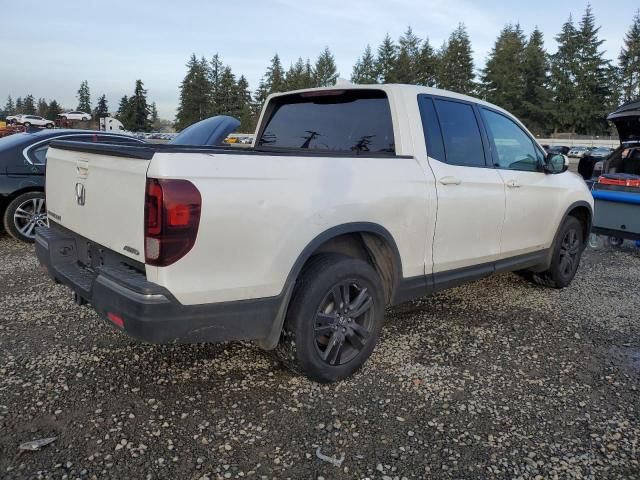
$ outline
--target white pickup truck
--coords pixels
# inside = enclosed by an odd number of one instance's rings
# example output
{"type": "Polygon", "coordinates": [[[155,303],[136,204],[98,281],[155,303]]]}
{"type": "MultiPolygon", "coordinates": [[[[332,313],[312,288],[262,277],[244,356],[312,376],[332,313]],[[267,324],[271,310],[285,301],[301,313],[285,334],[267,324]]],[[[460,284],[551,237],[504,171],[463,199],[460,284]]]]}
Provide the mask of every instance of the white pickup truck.
{"type": "Polygon", "coordinates": [[[143,341],[158,343],[253,340],[265,349],[274,349],[287,366],[320,382],[343,379],[363,364],[372,352],[382,326],[385,307],[502,271],[517,271],[545,286],[564,288],[573,280],[590,229],[593,200],[583,180],[568,170],[565,156],[547,155],[521,123],[502,109],[474,98],[436,89],[404,85],[342,85],[331,88],[298,91],[270,96],[263,110],[252,149],[174,145],[108,145],[57,141],[49,148],[46,187],[49,227],[38,230],[36,241],[37,256],[55,280],[70,286],[78,303],[89,302],[108,323],[143,341]]]}

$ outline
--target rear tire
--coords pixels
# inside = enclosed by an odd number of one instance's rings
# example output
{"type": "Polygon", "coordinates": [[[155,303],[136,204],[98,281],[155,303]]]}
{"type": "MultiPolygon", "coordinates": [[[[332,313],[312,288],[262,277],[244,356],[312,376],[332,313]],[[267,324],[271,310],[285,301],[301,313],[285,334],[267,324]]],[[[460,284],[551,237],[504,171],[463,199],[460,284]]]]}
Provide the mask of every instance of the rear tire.
{"type": "Polygon", "coordinates": [[[32,125],[28,122],[24,122],[26,123],[23,123],[23,126],[26,128],[28,128],[32,125]]]}
{"type": "Polygon", "coordinates": [[[579,220],[573,216],[569,216],[560,227],[553,248],[552,258],[550,268],[543,272],[537,273],[533,273],[532,277],[535,283],[546,287],[560,289],[569,286],[576,274],[585,244],[583,237],[583,226],[579,220]]]}
{"type": "Polygon", "coordinates": [[[20,195],[10,202],[5,211],[4,216],[4,226],[7,233],[17,240],[28,243],[33,243],[35,239],[35,228],[47,225],[45,198],[44,192],[32,191],[20,195]]]}
{"type": "Polygon", "coordinates": [[[318,382],[325,383],[335,382],[348,377],[361,367],[371,354],[378,339],[383,322],[385,304],[382,284],[376,271],[367,262],[339,254],[323,254],[313,257],[303,271],[296,284],[291,302],[287,312],[280,340],[275,352],[280,361],[291,370],[318,382]]]}

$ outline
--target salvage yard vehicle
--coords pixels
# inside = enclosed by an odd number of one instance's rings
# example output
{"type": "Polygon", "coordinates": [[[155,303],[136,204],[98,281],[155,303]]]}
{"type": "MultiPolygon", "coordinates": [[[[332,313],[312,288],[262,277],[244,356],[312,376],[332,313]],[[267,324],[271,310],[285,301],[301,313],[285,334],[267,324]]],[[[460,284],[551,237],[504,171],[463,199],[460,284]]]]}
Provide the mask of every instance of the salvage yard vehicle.
{"type": "Polygon", "coordinates": [[[127,137],[91,131],[75,130],[42,130],[32,133],[16,133],[0,140],[0,214],[3,220],[4,229],[15,239],[27,242],[33,242],[35,237],[35,227],[47,225],[44,189],[46,153],[50,143],[55,139],[66,139],[84,142],[123,142],[140,144],[141,142],[127,137]]]}
{"type": "Polygon", "coordinates": [[[574,158],[581,158],[590,151],[590,148],[583,146],[574,146],[568,151],[567,156],[574,158]]]}
{"type": "Polygon", "coordinates": [[[91,120],[92,114],[80,111],[67,111],[57,115],[64,120],[79,120],[84,121],[91,120]]]}
{"type": "Polygon", "coordinates": [[[640,241],[640,101],[626,103],[606,117],[617,127],[620,140],[620,147],[610,154],[600,167],[601,171],[596,171],[597,177],[593,179],[593,188],[592,193],[595,200],[595,212],[593,226],[594,233],[608,236],[610,245],[621,245],[624,239],[640,241]]]}
{"type": "Polygon", "coordinates": [[[27,128],[32,127],[30,126],[38,127],[53,128],[55,125],[53,121],[45,119],[44,117],[33,115],[21,115],[17,121],[17,123],[22,125],[27,128]]]}
{"type": "Polygon", "coordinates": [[[220,146],[159,145],[132,146],[55,141],[48,153],[47,196],[49,227],[37,229],[36,252],[51,277],[71,288],[77,304],[90,303],[106,322],[140,340],[158,343],[252,340],[267,351],[273,349],[284,364],[318,382],[332,382],[345,378],[359,368],[372,353],[382,327],[385,306],[410,300],[502,271],[518,271],[539,284],[557,288],[567,287],[575,276],[591,225],[593,198],[582,179],[569,171],[565,156],[545,153],[524,126],[507,111],[471,97],[436,89],[405,85],[339,86],[270,95],[262,111],[253,147],[244,149],[220,146]]]}

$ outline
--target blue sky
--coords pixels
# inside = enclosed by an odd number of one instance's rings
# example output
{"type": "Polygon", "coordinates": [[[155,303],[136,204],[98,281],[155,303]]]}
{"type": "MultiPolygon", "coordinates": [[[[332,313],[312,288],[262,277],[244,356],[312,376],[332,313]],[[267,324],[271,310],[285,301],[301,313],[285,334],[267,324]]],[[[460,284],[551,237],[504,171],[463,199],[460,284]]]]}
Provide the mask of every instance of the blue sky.
{"type": "MultiPolygon", "coordinates": [[[[55,98],[66,107],[75,108],[77,90],[82,79],[88,80],[93,102],[102,93],[106,94],[112,111],[116,109],[120,97],[133,91],[135,79],[142,78],[152,101],[156,101],[161,117],[173,120],[178,102],[179,85],[185,73],[185,64],[192,52],[209,57],[217,52],[236,74],[244,73],[254,89],[274,53],[278,52],[286,68],[300,56],[314,59],[326,45],[334,52],[341,76],[349,78],[353,64],[368,42],[375,49],[387,32],[396,40],[410,24],[420,38],[428,37],[434,47],[439,47],[459,22],[465,22],[470,35],[477,69],[481,68],[501,28],[507,23],[519,22],[527,35],[537,24],[545,35],[547,49],[552,53],[556,48],[554,37],[571,12],[578,21],[588,2],[571,0],[504,1],[438,0],[324,0],[317,2],[290,0],[237,1],[173,0],[135,1],[113,0],[15,1],[1,0],[2,26],[0,33],[0,102],[4,103],[7,95],[55,98]]],[[[636,0],[593,0],[592,4],[608,58],[617,58],[624,36],[639,5],[636,0]]]]}

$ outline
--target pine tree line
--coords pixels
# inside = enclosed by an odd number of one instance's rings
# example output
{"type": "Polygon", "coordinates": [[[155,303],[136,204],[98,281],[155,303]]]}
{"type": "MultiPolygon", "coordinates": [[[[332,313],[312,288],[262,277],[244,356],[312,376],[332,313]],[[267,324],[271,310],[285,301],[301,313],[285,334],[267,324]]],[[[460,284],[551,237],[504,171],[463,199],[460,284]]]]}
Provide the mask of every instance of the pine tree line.
{"type": "MultiPolygon", "coordinates": [[[[121,101],[118,111],[117,116],[127,130],[136,131],[149,131],[160,128],[160,121],[155,103],[147,104],[147,92],[141,80],[136,80],[134,94],[130,97],[125,96],[121,101]]],[[[15,100],[9,95],[6,103],[0,111],[1,116],[14,115],[19,114],[38,115],[54,121],[60,113],[68,110],[62,108],[60,104],[54,99],[49,102],[44,98],[40,98],[36,101],[33,95],[29,94],[24,97],[19,97],[15,100]]],[[[91,113],[95,119],[109,116],[108,102],[104,93],[99,97],[95,107],[92,110],[91,95],[88,80],[83,80],[77,93],[78,105],[75,110],[91,113]]]]}
{"type": "MultiPolygon", "coordinates": [[[[640,11],[635,14],[616,65],[607,60],[600,48],[603,43],[591,7],[587,7],[579,22],[568,19],[555,39],[558,45],[557,53],[550,55],[545,51],[543,34],[537,27],[527,36],[519,24],[507,24],[499,34],[482,70],[475,71],[471,42],[464,24],[460,23],[438,49],[434,48],[428,38],[420,39],[410,26],[396,42],[388,34],[375,50],[368,44],[353,66],[351,81],[358,84],[403,83],[429,86],[477,96],[511,111],[536,134],[546,134],[556,131],[592,134],[607,133],[606,115],[623,101],[640,98],[640,11]]],[[[262,106],[269,94],[290,90],[333,85],[338,76],[334,55],[326,47],[313,63],[300,57],[286,70],[277,52],[271,59],[266,72],[251,96],[244,75],[236,82],[230,66],[223,66],[218,54],[210,61],[192,56],[187,65],[187,73],[180,87],[180,104],[176,124],[178,129],[214,114],[229,114],[241,119],[243,132],[253,130],[262,106]]]]}
{"type": "Polygon", "coordinates": [[[239,119],[242,124],[241,128],[248,129],[251,124],[252,115],[251,100],[248,83],[245,77],[241,75],[237,80],[230,67],[222,62],[218,54],[214,55],[210,61],[203,57],[199,59],[193,53],[187,64],[187,73],[180,87],[180,101],[176,118],[176,129],[182,129],[196,122],[209,117],[221,114],[231,115],[239,119]]]}

